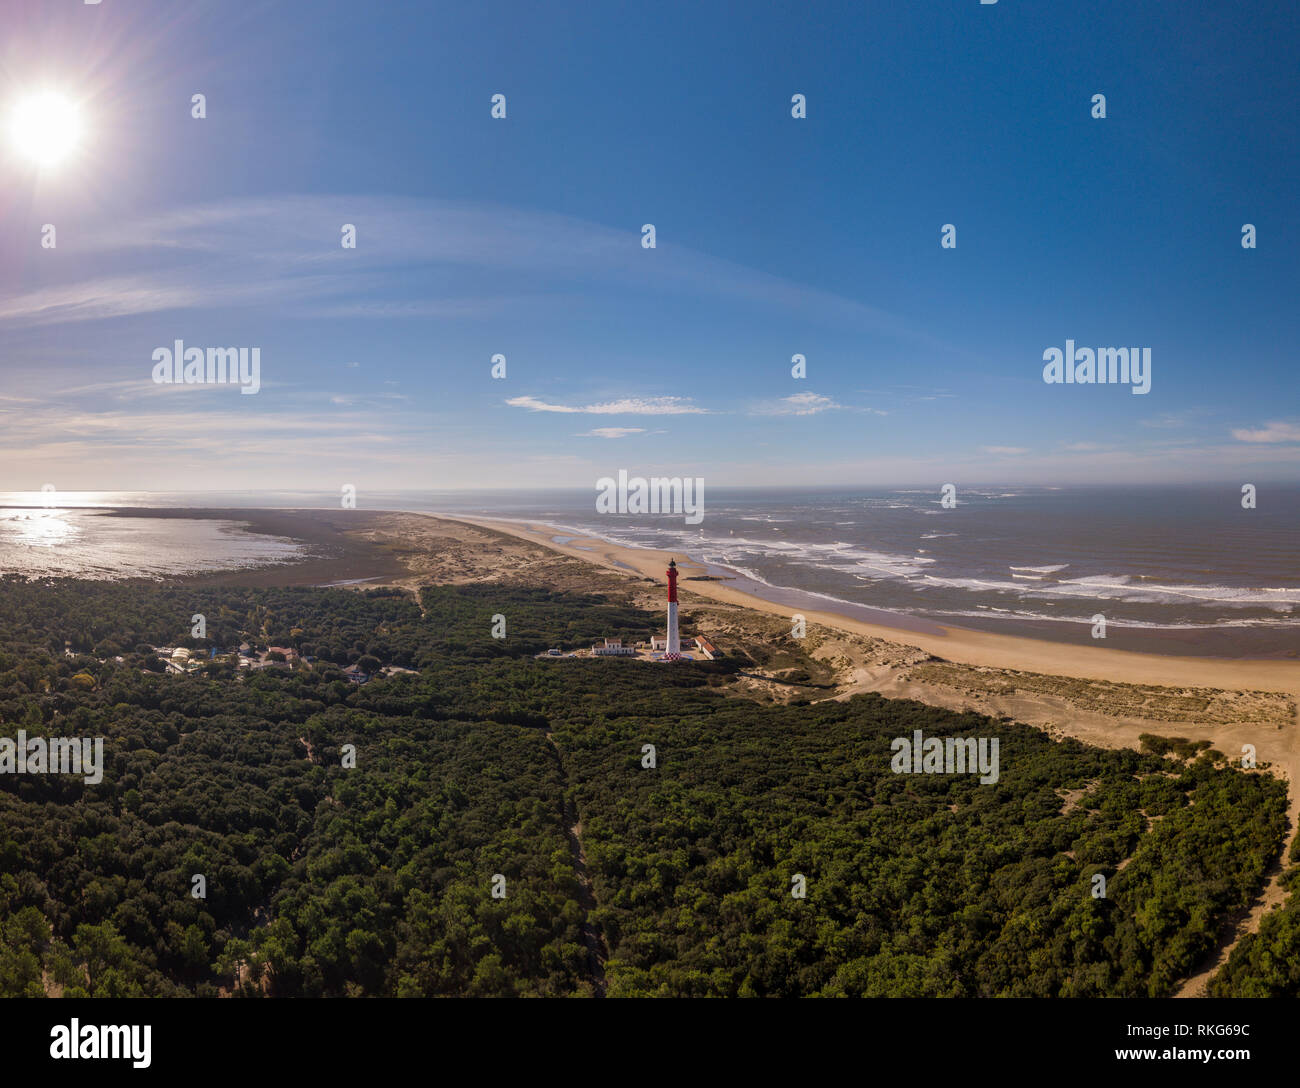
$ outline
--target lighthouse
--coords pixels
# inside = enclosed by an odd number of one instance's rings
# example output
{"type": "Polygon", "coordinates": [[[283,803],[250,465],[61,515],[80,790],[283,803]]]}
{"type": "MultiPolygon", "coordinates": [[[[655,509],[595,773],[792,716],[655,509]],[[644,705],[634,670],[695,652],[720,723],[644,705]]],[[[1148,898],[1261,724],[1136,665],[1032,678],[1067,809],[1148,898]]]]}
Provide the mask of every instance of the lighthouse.
{"type": "Polygon", "coordinates": [[[666,660],[677,660],[680,656],[680,644],[678,627],[677,570],[675,559],[671,559],[667,569],[668,587],[668,602],[666,648],[666,660]]]}

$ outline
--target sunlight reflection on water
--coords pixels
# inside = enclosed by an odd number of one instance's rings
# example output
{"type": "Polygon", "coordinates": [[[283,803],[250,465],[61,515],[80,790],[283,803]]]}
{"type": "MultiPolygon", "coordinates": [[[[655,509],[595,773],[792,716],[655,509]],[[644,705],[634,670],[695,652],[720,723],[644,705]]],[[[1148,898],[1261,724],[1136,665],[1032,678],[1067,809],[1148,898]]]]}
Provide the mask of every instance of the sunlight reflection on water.
{"type": "Polygon", "coordinates": [[[297,560],[308,551],[304,545],[286,538],[248,533],[237,521],[112,517],[85,510],[29,508],[0,509],[0,573],[16,573],[28,577],[63,575],[100,579],[131,577],[159,577],[272,565],[297,560]]]}

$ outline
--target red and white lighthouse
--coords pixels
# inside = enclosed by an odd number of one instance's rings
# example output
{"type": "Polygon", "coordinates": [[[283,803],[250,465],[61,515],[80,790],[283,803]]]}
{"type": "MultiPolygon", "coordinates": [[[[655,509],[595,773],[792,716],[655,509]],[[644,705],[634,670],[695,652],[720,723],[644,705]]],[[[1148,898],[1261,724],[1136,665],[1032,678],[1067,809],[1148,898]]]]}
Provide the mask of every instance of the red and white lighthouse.
{"type": "Polygon", "coordinates": [[[678,627],[677,570],[675,559],[671,559],[667,569],[668,587],[668,602],[666,648],[666,657],[670,660],[676,660],[680,655],[680,644],[678,627]]]}

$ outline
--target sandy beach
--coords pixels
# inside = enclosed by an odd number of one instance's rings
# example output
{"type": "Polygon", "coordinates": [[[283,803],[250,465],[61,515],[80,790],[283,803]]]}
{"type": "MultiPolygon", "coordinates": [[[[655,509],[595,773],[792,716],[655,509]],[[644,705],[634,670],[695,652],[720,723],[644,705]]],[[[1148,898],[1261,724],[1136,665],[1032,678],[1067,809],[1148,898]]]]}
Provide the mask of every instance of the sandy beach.
{"type": "MultiPolygon", "coordinates": [[[[598,538],[569,536],[554,527],[532,522],[436,515],[503,532],[592,563],[662,581],[668,560],[675,557],[682,571],[683,589],[702,597],[743,606],[788,619],[797,610],[811,625],[818,624],[866,637],[906,643],[944,660],[970,665],[1126,683],[1277,691],[1300,696],[1300,663],[1288,661],[1190,657],[1111,650],[1099,645],[1074,645],[978,631],[918,620],[899,614],[876,612],[880,622],[868,622],[829,607],[791,607],[733,587],[725,580],[699,580],[708,575],[706,565],[682,555],[616,545],[598,538]]],[[[803,598],[813,606],[818,599],[806,593],[803,598]]]]}

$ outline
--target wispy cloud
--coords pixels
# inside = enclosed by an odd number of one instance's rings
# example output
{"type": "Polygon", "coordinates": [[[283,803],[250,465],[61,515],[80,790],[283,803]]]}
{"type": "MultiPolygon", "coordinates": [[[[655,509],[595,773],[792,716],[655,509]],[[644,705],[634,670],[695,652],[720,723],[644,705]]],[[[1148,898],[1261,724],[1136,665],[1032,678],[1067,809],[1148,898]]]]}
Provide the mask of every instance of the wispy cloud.
{"type": "Polygon", "coordinates": [[[1242,442],[1251,443],[1293,443],[1300,442],[1300,423],[1278,422],[1271,422],[1258,429],[1237,428],[1232,430],[1233,437],[1242,442]]]}
{"type": "Polygon", "coordinates": [[[635,434],[647,433],[645,428],[629,427],[601,427],[575,435],[575,437],[592,437],[610,439],[615,439],[629,436],[635,434]]]}
{"type": "Polygon", "coordinates": [[[520,396],[507,399],[506,404],[536,412],[605,415],[666,415],[707,414],[705,409],[696,405],[688,398],[669,396],[627,398],[601,403],[582,405],[567,405],[547,402],[531,396],[520,396]]]}
{"type": "Polygon", "coordinates": [[[888,416],[889,412],[884,412],[877,408],[854,407],[850,404],[842,404],[834,398],[820,393],[794,393],[776,400],[764,400],[749,409],[750,416],[815,416],[823,412],[839,411],[850,412],[865,412],[873,416],[888,416]]]}
{"type": "Polygon", "coordinates": [[[621,229],[567,216],[478,203],[367,196],[298,195],[244,199],[167,211],[116,221],[78,237],[77,260],[63,282],[37,289],[0,294],[0,325],[34,325],[105,319],[176,310],[211,310],[234,305],[279,310],[296,303],[299,316],[398,318],[484,317],[525,297],[537,301],[536,283],[555,284],[549,295],[583,285],[584,294],[606,286],[740,300],[762,308],[777,306],[806,315],[958,352],[960,348],[938,342],[926,329],[864,302],[808,286],[665,240],[650,256],[639,246],[639,221],[621,229]],[[464,293],[445,285],[468,282],[465,274],[449,280],[447,272],[488,272],[474,281],[487,289],[464,293]],[[411,282],[414,270],[429,269],[438,293],[433,296],[411,282]],[[357,227],[356,249],[342,250],[340,228],[347,222],[357,227]]]}
{"type": "Polygon", "coordinates": [[[816,393],[806,392],[788,396],[775,401],[760,403],[752,408],[752,414],[761,415],[790,415],[805,416],[843,407],[830,397],[816,393]]]}
{"type": "Polygon", "coordinates": [[[805,392],[770,401],[759,402],[749,407],[749,414],[759,416],[803,416],[816,415],[826,411],[838,410],[884,416],[889,414],[885,411],[868,407],[847,405],[837,402],[831,397],[819,393],[805,392]]]}
{"type": "Polygon", "coordinates": [[[981,451],[989,455],[1002,456],[1020,456],[1030,452],[1029,448],[1008,446],[981,446],[981,451]]]}

